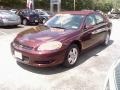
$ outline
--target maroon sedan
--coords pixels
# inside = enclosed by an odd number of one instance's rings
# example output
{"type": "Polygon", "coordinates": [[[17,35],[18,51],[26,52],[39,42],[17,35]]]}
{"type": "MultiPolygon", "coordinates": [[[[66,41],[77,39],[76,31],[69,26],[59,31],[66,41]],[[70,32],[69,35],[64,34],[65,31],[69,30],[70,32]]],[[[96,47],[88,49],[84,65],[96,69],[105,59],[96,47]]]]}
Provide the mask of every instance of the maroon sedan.
{"type": "Polygon", "coordinates": [[[111,31],[111,24],[107,18],[98,12],[97,12],[90,10],[84,10],[82,11],[71,11],[63,12],[54,16],[43,25],[37,26],[39,27],[29,29],[18,34],[17,36],[11,44],[12,53],[13,55],[17,60],[19,62],[29,65],[37,67],[46,67],[62,64],[67,67],[69,67],[73,66],[77,62],[79,54],[82,51],[98,44],[101,44],[108,45],[110,37],[111,31]]]}

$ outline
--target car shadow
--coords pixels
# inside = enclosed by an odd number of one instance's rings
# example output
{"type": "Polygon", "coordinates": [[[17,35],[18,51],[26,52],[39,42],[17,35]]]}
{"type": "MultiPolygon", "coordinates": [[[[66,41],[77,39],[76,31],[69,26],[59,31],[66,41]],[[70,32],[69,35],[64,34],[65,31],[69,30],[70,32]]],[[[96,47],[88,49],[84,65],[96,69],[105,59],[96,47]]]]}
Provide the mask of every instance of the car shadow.
{"type": "Polygon", "coordinates": [[[15,29],[20,28],[24,28],[24,26],[20,25],[16,26],[0,26],[0,28],[5,29],[15,29]]]}
{"type": "Polygon", "coordinates": [[[113,44],[113,40],[110,40],[110,42],[108,46],[106,46],[100,45],[90,49],[80,54],[79,59],[75,66],[70,68],[66,68],[61,65],[56,66],[47,68],[39,68],[30,66],[17,62],[17,64],[25,70],[38,74],[50,75],[59,73],[67,71],[78,66],[82,64],[90,58],[94,56],[97,56],[97,54],[107,48],[113,44]]]}

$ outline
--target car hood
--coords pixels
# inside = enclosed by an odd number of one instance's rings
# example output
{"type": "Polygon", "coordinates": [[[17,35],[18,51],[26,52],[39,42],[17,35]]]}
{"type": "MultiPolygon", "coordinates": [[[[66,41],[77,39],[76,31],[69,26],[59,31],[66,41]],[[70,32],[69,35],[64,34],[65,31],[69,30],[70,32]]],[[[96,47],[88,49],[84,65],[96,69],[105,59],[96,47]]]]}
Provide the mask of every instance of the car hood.
{"type": "Polygon", "coordinates": [[[15,40],[16,41],[22,44],[33,47],[39,46],[40,44],[51,41],[58,41],[62,42],[67,38],[71,35],[69,34],[72,34],[74,30],[67,30],[55,28],[49,28],[45,26],[37,26],[39,27],[31,28],[18,34],[15,40]]]}

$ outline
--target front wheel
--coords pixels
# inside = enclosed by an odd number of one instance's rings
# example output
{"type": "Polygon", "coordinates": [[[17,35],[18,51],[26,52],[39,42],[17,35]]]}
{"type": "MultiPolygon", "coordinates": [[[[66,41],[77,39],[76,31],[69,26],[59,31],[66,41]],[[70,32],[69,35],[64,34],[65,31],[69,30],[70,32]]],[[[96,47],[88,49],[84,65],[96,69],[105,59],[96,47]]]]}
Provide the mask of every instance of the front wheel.
{"type": "Polygon", "coordinates": [[[77,45],[76,44],[72,44],[74,45],[71,45],[68,49],[66,53],[65,58],[63,65],[66,67],[70,67],[74,66],[78,59],[79,53],[79,49],[77,45]]]}

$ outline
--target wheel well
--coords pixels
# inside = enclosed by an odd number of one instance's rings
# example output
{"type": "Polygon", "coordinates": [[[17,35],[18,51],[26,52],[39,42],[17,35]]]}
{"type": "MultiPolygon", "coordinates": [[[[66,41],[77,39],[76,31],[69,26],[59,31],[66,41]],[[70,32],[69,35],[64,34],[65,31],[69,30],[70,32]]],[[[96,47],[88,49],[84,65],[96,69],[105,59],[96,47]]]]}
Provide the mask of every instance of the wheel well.
{"type": "Polygon", "coordinates": [[[77,40],[73,41],[70,45],[75,44],[77,45],[80,51],[81,51],[82,47],[81,42],[77,40]]]}

